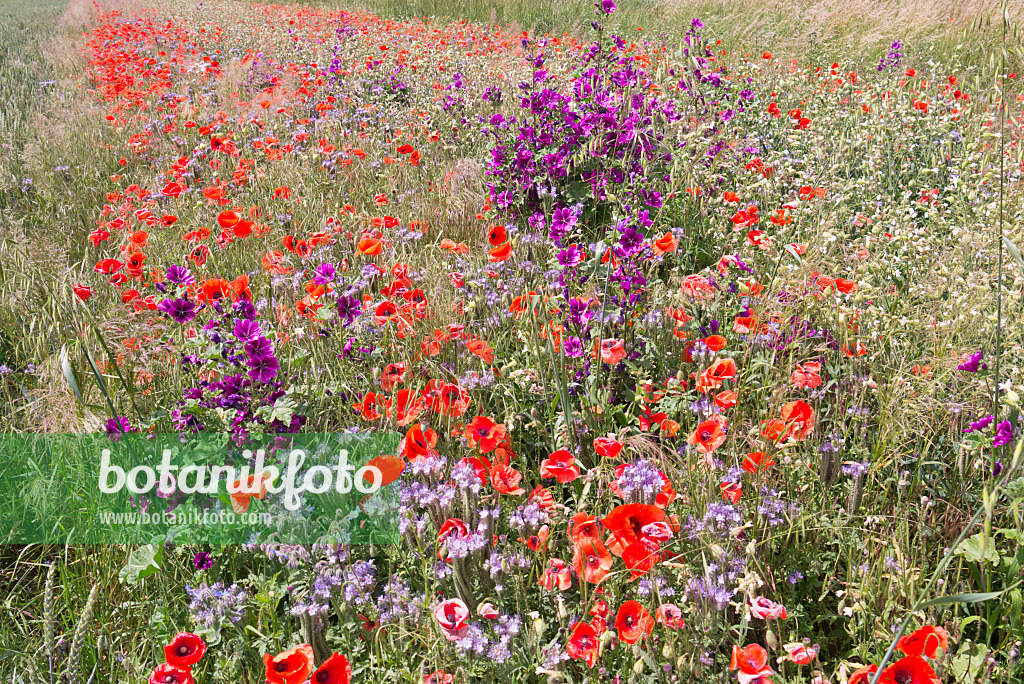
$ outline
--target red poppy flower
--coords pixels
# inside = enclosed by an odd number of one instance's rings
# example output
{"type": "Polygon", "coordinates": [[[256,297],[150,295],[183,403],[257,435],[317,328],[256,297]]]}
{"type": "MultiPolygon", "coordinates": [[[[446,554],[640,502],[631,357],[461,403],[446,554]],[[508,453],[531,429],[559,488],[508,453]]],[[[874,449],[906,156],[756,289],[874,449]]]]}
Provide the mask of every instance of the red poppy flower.
{"type": "Polygon", "coordinates": [[[572,585],[572,572],[570,567],[562,560],[558,558],[551,558],[548,567],[541,576],[538,583],[548,591],[552,591],[556,590],[563,591],[568,590],[572,585]]]}
{"type": "Polygon", "coordinates": [[[492,452],[504,439],[507,434],[504,425],[496,423],[488,417],[476,416],[465,429],[465,436],[471,448],[479,448],[480,453],[484,454],[492,452]]]}
{"type": "Polygon", "coordinates": [[[949,640],[948,634],[944,628],[926,625],[909,635],[902,637],[897,644],[897,648],[909,656],[925,656],[929,658],[936,658],[938,648],[948,652],[949,640]]]}
{"type": "Polygon", "coordinates": [[[403,442],[405,457],[410,461],[412,461],[432,455],[438,439],[436,432],[430,428],[424,429],[423,423],[418,423],[407,431],[406,436],[403,442]]]}
{"type": "Polygon", "coordinates": [[[164,196],[178,198],[185,188],[177,182],[168,182],[161,191],[164,196]]]}
{"type": "Polygon", "coordinates": [[[775,465],[775,462],[763,452],[758,451],[749,453],[745,456],[742,465],[743,470],[750,473],[756,473],[759,469],[763,470],[772,465],[775,465]]]}
{"type": "Polygon", "coordinates": [[[179,632],[164,648],[165,658],[168,663],[179,667],[188,668],[200,661],[206,651],[206,645],[201,637],[193,633],[179,632]]]}
{"type": "Polygon", "coordinates": [[[204,302],[215,301],[220,299],[228,295],[230,291],[229,283],[223,279],[209,279],[200,286],[199,299],[204,302]]]}
{"type": "Polygon", "coordinates": [[[640,639],[650,634],[655,623],[649,611],[641,604],[633,599],[621,604],[616,616],[615,626],[620,639],[628,644],[633,644],[640,639]]]}
{"type": "Polygon", "coordinates": [[[738,503],[743,495],[743,486],[738,482],[724,482],[717,486],[722,492],[722,499],[734,505],[738,503]]]}
{"type": "Polygon", "coordinates": [[[350,665],[347,657],[336,652],[315,670],[310,679],[310,684],[350,684],[352,673],[350,665]]]}
{"type": "Polygon", "coordinates": [[[611,339],[601,340],[600,347],[600,357],[603,362],[612,365],[616,365],[625,357],[624,344],[622,340],[611,339]]]}
{"type": "Polygon", "coordinates": [[[634,503],[621,505],[615,508],[603,519],[602,523],[609,532],[608,546],[612,553],[620,557],[624,557],[625,552],[629,547],[639,546],[640,550],[634,550],[636,557],[640,558],[649,555],[646,551],[646,546],[658,547],[658,542],[647,535],[644,531],[645,527],[657,522],[662,522],[667,518],[663,510],[651,505],[634,503]]]}
{"type": "Polygon", "coordinates": [[[453,684],[454,679],[454,675],[443,670],[438,670],[434,672],[426,675],[424,679],[424,684],[453,684]]]}
{"type": "Polygon", "coordinates": [[[580,475],[580,470],[575,464],[575,459],[573,455],[566,450],[558,450],[542,461],[540,465],[540,476],[543,478],[556,478],[558,482],[565,484],[576,480],[580,475]]]}
{"type": "Polygon", "coordinates": [[[149,678],[149,684],[195,684],[195,680],[192,676],[190,668],[176,666],[166,662],[157,666],[149,678]]]}
{"type": "Polygon", "coordinates": [[[727,421],[722,415],[714,415],[710,419],[700,423],[687,439],[687,443],[696,446],[697,451],[709,458],[712,453],[726,441],[726,435],[724,430],[727,426],[727,421]]]}
{"type": "Polygon", "coordinates": [[[779,619],[787,619],[787,612],[785,607],[770,600],[764,597],[751,598],[749,604],[752,617],[764,620],[779,619]]]}
{"type": "Polygon", "coordinates": [[[77,284],[72,287],[74,293],[80,300],[85,301],[89,299],[92,295],[91,289],[87,286],[77,284]]]}
{"type": "Polygon", "coordinates": [[[940,680],[930,665],[920,655],[910,655],[891,665],[883,670],[878,680],[878,684],[940,684],[940,680]]]}
{"type": "Polygon", "coordinates": [[[726,410],[736,405],[738,398],[738,393],[734,389],[720,392],[714,396],[715,405],[722,410],[726,410]]]}
{"type": "Polygon", "coordinates": [[[799,400],[797,401],[789,402],[783,405],[781,411],[782,418],[786,423],[788,427],[785,436],[792,437],[797,440],[804,440],[813,429],[814,425],[814,411],[809,404],[803,401],[799,400]]]}
{"type": "Polygon", "coordinates": [[[496,225],[491,227],[488,233],[488,241],[493,246],[499,246],[507,241],[507,232],[504,226],[496,225]]]}
{"type": "Polygon", "coordinates": [[[494,467],[491,472],[491,483],[495,490],[503,494],[519,496],[525,493],[525,489],[518,486],[522,478],[522,474],[507,464],[501,464],[494,467]]]}
{"type": "Polygon", "coordinates": [[[802,389],[808,388],[813,389],[818,387],[823,383],[822,378],[818,374],[820,370],[820,363],[811,361],[802,364],[797,364],[791,377],[791,381],[797,388],[802,389]]]}
{"type": "Polygon", "coordinates": [[[571,538],[574,544],[580,544],[586,539],[600,542],[602,538],[604,528],[603,523],[594,516],[581,512],[573,515],[568,524],[568,530],[571,538]]]}
{"type": "Polygon", "coordinates": [[[545,524],[538,530],[536,534],[531,535],[527,538],[518,537],[518,541],[522,542],[531,550],[539,553],[545,550],[547,541],[550,535],[550,529],[549,525],[545,524]]]}
{"type": "Polygon", "coordinates": [[[584,537],[574,546],[573,567],[579,577],[587,583],[599,584],[606,578],[613,564],[613,558],[611,554],[600,540],[584,537]]]}
{"type": "Polygon", "coordinates": [[[268,684],[303,684],[308,679],[314,665],[314,656],[312,647],[307,644],[301,644],[294,648],[283,652],[273,657],[269,654],[264,654],[263,659],[265,667],[265,677],[268,684]]]}
{"type": "Polygon", "coordinates": [[[469,626],[467,622],[469,615],[469,610],[465,603],[459,599],[451,599],[440,603],[433,609],[433,614],[445,638],[451,641],[458,641],[468,632],[469,626]]]}
{"type": "MultiPolygon", "coordinates": [[[[528,501],[535,502],[544,510],[551,509],[554,505],[554,500],[550,491],[541,486],[537,486],[528,496],[528,501]]],[[[483,479],[486,483],[486,478],[483,479]]]]}
{"type": "Polygon", "coordinates": [[[232,507],[236,514],[241,514],[247,511],[253,496],[259,500],[264,499],[267,493],[267,487],[271,480],[269,471],[265,471],[258,474],[249,475],[245,481],[237,480],[228,487],[232,507]]]}
{"type": "Polygon", "coordinates": [[[596,452],[603,457],[614,458],[618,456],[622,450],[624,445],[620,442],[606,437],[601,437],[594,439],[593,444],[596,452]]]}
{"type": "Polygon", "coordinates": [[[751,684],[756,681],[770,677],[774,673],[767,665],[768,656],[766,650],[758,644],[751,644],[742,649],[734,644],[730,665],[730,670],[739,670],[738,677],[741,684],[751,684]]]}
{"type": "Polygon", "coordinates": [[[378,410],[381,406],[382,402],[380,396],[376,393],[372,392],[368,392],[362,400],[353,405],[353,410],[358,413],[363,420],[368,421],[376,420],[380,418],[381,414],[378,410]]]}
{"type": "Polygon", "coordinates": [[[849,677],[848,684],[870,684],[873,678],[872,675],[878,671],[878,666],[873,664],[860,668],[849,677]]]}
{"type": "Polygon", "coordinates": [[[579,622],[572,626],[572,632],[566,644],[566,651],[573,660],[584,660],[590,668],[594,668],[599,650],[599,638],[596,630],[590,623],[579,622]]]}
{"type": "Polygon", "coordinates": [[[707,393],[710,390],[716,390],[721,388],[723,380],[733,380],[738,370],[735,361],[731,358],[716,359],[717,360],[699,376],[696,386],[699,392],[707,393]]]}

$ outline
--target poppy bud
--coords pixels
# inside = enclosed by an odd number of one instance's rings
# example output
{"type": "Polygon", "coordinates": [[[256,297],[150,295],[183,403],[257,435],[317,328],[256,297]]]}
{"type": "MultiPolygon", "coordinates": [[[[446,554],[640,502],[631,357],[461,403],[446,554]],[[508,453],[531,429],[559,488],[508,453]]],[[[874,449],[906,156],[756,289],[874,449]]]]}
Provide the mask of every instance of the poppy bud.
{"type": "Polygon", "coordinates": [[[635,662],[633,668],[633,672],[637,675],[643,674],[644,668],[644,661],[642,658],[638,658],[635,662]]]}
{"type": "Polygon", "coordinates": [[[559,620],[565,620],[568,618],[569,614],[564,601],[560,595],[557,602],[558,606],[558,610],[557,612],[559,620]]]}
{"type": "Polygon", "coordinates": [[[449,554],[448,550],[446,546],[442,546],[438,552],[438,556],[440,560],[446,560],[449,554]]]}
{"type": "Polygon", "coordinates": [[[666,642],[662,650],[662,656],[667,660],[671,660],[674,656],[674,648],[672,644],[668,642],[666,642]]]}
{"type": "Polygon", "coordinates": [[[541,638],[546,630],[546,624],[543,619],[537,617],[533,622],[533,631],[536,637],[539,639],[541,638]]]}
{"type": "Polygon", "coordinates": [[[777,650],[778,646],[778,641],[773,631],[769,628],[766,632],[765,637],[765,642],[770,650],[777,650]]]}

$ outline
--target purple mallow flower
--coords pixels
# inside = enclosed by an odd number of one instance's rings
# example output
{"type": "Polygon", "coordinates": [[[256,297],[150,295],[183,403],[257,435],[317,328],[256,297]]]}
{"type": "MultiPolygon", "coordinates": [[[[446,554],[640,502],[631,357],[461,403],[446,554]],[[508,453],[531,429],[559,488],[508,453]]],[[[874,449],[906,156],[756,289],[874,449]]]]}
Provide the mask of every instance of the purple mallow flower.
{"type": "Polygon", "coordinates": [[[987,370],[987,364],[982,364],[981,359],[983,354],[981,350],[975,353],[970,355],[966,361],[958,365],[958,370],[974,373],[978,372],[979,368],[983,370],[987,370]]]}
{"type": "Polygon", "coordinates": [[[158,310],[164,313],[174,320],[179,323],[185,323],[191,321],[196,315],[198,311],[195,304],[186,298],[180,299],[165,299],[157,305],[158,310]]]}
{"type": "Polygon", "coordinates": [[[1013,426],[1009,420],[1004,420],[997,425],[996,432],[993,442],[993,447],[1000,447],[1009,443],[1013,438],[1013,426]]]}
{"type": "Polygon", "coordinates": [[[968,428],[963,431],[966,433],[970,433],[984,430],[994,421],[994,416],[990,414],[976,421],[970,423],[968,428]]]}
{"type": "Polygon", "coordinates": [[[185,285],[194,282],[195,278],[188,268],[176,265],[172,265],[167,268],[166,275],[166,280],[172,283],[185,285]]]}

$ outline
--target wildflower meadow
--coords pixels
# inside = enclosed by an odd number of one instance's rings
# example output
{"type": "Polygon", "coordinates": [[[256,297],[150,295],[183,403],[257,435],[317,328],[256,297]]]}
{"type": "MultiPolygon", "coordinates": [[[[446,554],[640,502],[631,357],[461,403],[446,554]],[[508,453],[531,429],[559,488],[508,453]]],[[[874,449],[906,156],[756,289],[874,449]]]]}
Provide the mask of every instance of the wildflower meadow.
{"type": "Polygon", "coordinates": [[[31,684],[577,683],[922,684],[1024,681],[1024,477],[1024,346],[1024,87],[1020,4],[924,4],[913,12],[850,5],[553,0],[275,4],[235,0],[11,1],[0,13],[0,664],[3,681],[31,684]]]}

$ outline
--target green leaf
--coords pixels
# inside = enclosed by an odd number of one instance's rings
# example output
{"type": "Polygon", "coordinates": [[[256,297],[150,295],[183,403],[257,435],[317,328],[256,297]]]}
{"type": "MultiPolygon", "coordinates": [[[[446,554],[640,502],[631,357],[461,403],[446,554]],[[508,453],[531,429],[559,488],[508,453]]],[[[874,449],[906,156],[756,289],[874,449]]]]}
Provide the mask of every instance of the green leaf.
{"type": "Polygon", "coordinates": [[[988,536],[984,532],[980,532],[969,539],[965,539],[956,549],[956,555],[961,556],[973,563],[979,563],[982,561],[990,561],[994,562],[999,560],[999,555],[996,551],[996,544],[995,540],[988,536]]]}
{"type": "Polygon", "coordinates": [[[85,403],[73,370],[69,360],[66,345],[61,348],[60,356],[61,368],[64,376],[76,397],[83,406],[85,403]]]}
{"type": "Polygon", "coordinates": [[[149,544],[135,549],[130,556],[127,563],[121,570],[119,574],[120,581],[134,584],[148,576],[160,571],[162,562],[163,544],[149,544]]]}
{"type": "Polygon", "coordinates": [[[1024,271],[1024,257],[1014,243],[1004,236],[1003,241],[1005,247],[1017,262],[1023,273],[1024,271]]]}
{"type": "Polygon", "coordinates": [[[998,592],[970,593],[964,593],[935,598],[920,604],[920,608],[951,603],[977,603],[986,601],[997,598],[1008,590],[1003,590],[998,592]]]}

